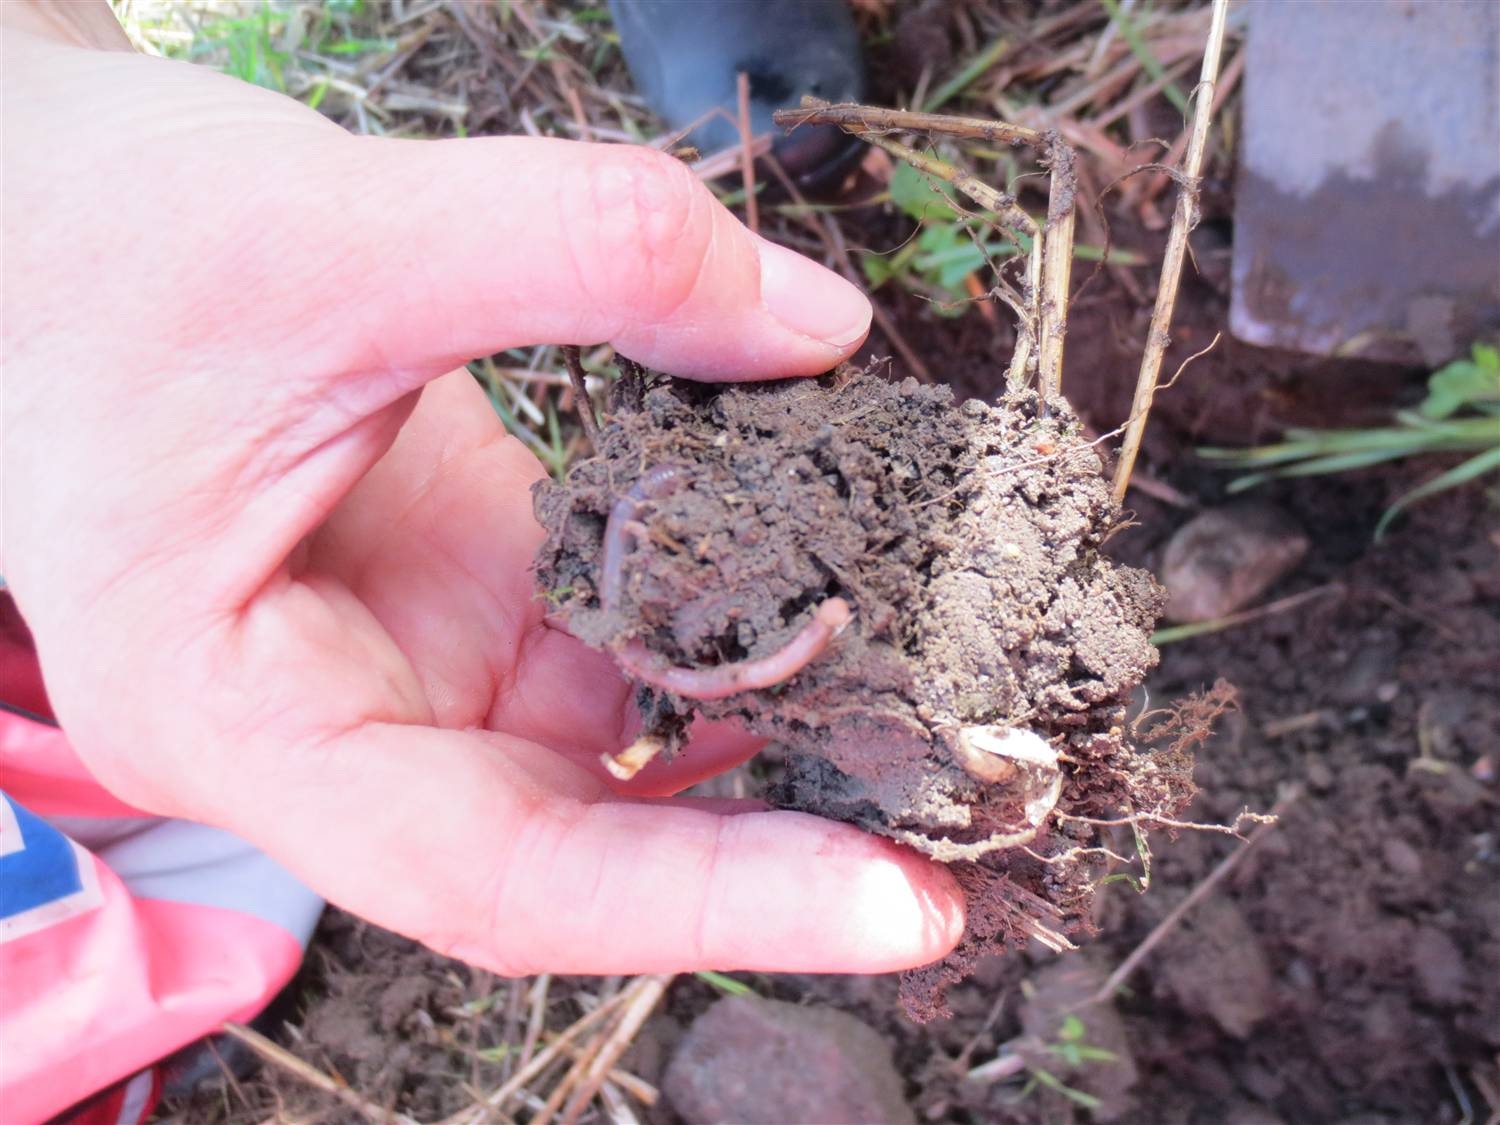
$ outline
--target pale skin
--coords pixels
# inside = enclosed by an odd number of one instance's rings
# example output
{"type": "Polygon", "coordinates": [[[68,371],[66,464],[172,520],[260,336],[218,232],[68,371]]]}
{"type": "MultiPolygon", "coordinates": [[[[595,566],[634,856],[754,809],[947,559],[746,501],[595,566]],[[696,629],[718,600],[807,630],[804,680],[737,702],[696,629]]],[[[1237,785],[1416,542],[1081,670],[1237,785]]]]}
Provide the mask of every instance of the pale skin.
{"type": "Polygon", "coordinates": [[[547,623],[527,566],[540,540],[528,488],[543,470],[503,429],[462,363],[512,346],[607,342],[649,366],[709,380],[816,374],[853,352],[869,327],[867,301],[835,274],[752,236],[672,159],[643,150],[512,138],[427,143],[353,138],[297,103],[196,67],[133,55],[105,6],[6,3],[4,18],[4,462],[0,567],[35,634],[53,705],[81,757],[110,790],[143,810],[220,824],[260,845],[336,904],[498,973],[674,971],[698,968],[876,972],[923,964],[949,951],[962,931],[962,898],[947,871],[885,841],[805,815],[669,796],[756,751],[745,734],[709,728],[672,764],[654,763],[628,785],[611,780],[597,763],[635,735],[629,688],[612,662],[547,623]]]}

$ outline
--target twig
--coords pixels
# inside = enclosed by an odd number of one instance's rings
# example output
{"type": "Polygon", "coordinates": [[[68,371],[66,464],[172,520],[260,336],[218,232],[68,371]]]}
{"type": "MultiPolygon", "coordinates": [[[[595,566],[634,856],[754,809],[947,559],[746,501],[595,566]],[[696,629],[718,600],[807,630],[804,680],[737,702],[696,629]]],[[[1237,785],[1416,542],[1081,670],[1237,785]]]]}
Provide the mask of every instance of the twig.
{"type": "MultiPolygon", "coordinates": [[[[1174,929],[1184,916],[1230,873],[1278,824],[1280,820],[1272,819],[1261,824],[1153,928],[1146,937],[1114,970],[1096,993],[1082,1005],[1108,1003],[1121,985],[1163,938],[1174,929]]],[[[1269,816],[1278,819],[1301,795],[1300,789],[1294,789],[1274,805],[1269,816]]]]}
{"type": "MultiPolygon", "coordinates": [[[[632,1073],[612,1067],[607,1076],[607,1082],[612,1083],[647,1107],[654,1106],[660,1098],[660,1093],[656,1086],[632,1073]]],[[[576,1046],[568,1045],[562,1049],[568,1057],[575,1060],[584,1053],[576,1046]]]]}
{"type": "Polygon", "coordinates": [[[1037,129],[986,119],[937,114],[844,103],[832,104],[806,97],[801,108],[776,111],[772,118],[777,125],[790,129],[802,124],[832,124],[852,134],[870,139],[871,134],[882,131],[905,132],[939,132],[950,136],[1021,145],[1042,145],[1045,135],[1037,129]]]}
{"type": "Polygon", "coordinates": [[[676,974],[662,973],[637,978],[633,988],[634,993],[613,1032],[588,1063],[561,1119],[561,1125],[575,1125],[610,1074],[615,1065],[634,1040],[642,1025],[659,1003],[676,974]]]}
{"type": "MultiPolygon", "coordinates": [[[[1213,112],[1217,115],[1243,74],[1247,52],[1241,48],[1225,66],[1213,100],[1213,112]]],[[[1163,163],[1173,164],[1181,157],[1184,147],[1190,141],[1190,131],[1183,131],[1167,150],[1163,157],[1163,163]]],[[[1154,184],[1149,184],[1142,193],[1142,199],[1153,200],[1165,186],[1166,178],[1158,177],[1154,184]]]]}
{"type": "MultiPolygon", "coordinates": [[[[502,367],[493,365],[491,361],[487,360],[495,375],[527,385],[540,384],[545,386],[574,388],[574,383],[570,374],[510,366],[502,367]]],[[[600,377],[592,376],[596,386],[604,381],[600,377]]]]}
{"type": "Polygon", "coordinates": [[[599,430],[594,414],[592,402],[586,384],[586,374],[582,364],[580,347],[565,344],[561,349],[567,370],[575,402],[575,408],[584,432],[595,452],[599,451],[599,430]]]}
{"type": "Polygon", "coordinates": [[[381,1106],[364,1097],[351,1088],[307,1063],[271,1040],[250,1028],[237,1023],[226,1023],[221,1027],[224,1032],[242,1043],[261,1058],[298,1078],[307,1084],[331,1096],[373,1122],[389,1122],[393,1125],[417,1125],[412,1118],[381,1106]]]}
{"type": "Polygon", "coordinates": [[[1063,361],[1076,216],[1076,195],[1075,154],[1055,133],[1049,136],[1048,162],[1050,166],[1048,215],[1043,235],[1041,257],[1042,289],[1039,312],[1040,352],[1038,362],[1039,387],[1044,401],[1061,394],[1063,361]]]}
{"type": "Polygon", "coordinates": [[[1194,120],[1163,265],[1160,285],[1150,325],[1128,424],[1113,482],[1113,494],[1116,504],[1123,504],[1133,465],[1137,457],[1161,369],[1187,249],[1188,235],[1198,221],[1198,185],[1211,121],[1229,0],[1213,0],[1213,12],[1195,104],[1194,120]]]}
{"type": "Polygon", "coordinates": [[[738,125],[740,140],[740,163],[745,199],[746,224],[752,232],[759,233],[758,203],[755,190],[756,184],[750,114],[749,79],[746,71],[739,71],[736,76],[738,112],[738,125]]]}
{"type": "Polygon", "coordinates": [[[1032,238],[1039,234],[1036,223],[1028,213],[1018,205],[1014,197],[989,186],[968,172],[883,136],[870,134],[866,139],[924,173],[945,181],[980,206],[995,213],[1003,226],[1032,238]]]}
{"type": "Polygon", "coordinates": [[[613,1012],[624,1002],[626,994],[622,992],[603,1001],[554,1038],[514,1075],[494,1091],[485,1096],[479,1104],[468,1107],[442,1120],[438,1125],[478,1125],[485,1120],[489,1110],[502,1109],[506,1103],[532,1079],[542,1072],[564,1053],[565,1048],[583,1032],[613,1012]]]}
{"type": "MultiPolygon", "coordinates": [[[[773,155],[766,158],[766,164],[798,206],[798,217],[823,243],[835,268],[857,287],[863,284],[851,261],[851,255],[839,224],[833,215],[818,213],[808,208],[806,199],[773,155]]],[[[919,382],[930,384],[936,380],[920,356],[911,346],[880,302],[872,302],[873,321],[919,382]]]]}
{"type": "Polygon", "coordinates": [[[600,1099],[606,1110],[606,1119],[612,1125],[642,1125],[641,1121],[624,1095],[611,1081],[605,1081],[601,1086],[599,1093],[600,1099]]]}
{"type": "Polygon", "coordinates": [[[1150,638],[1152,644],[1158,646],[1213,633],[1288,611],[1307,602],[1329,595],[1343,595],[1346,587],[1336,582],[1316,587],[1255,607],[1206,621],[1187,623],[1158,630],[1150,638]]]}
{"type": "MultiPolygon", "coordinates": [[[[740,166],[741,156],[741,147],[737,141],[733,146],[718,151],[702,158],[691,166],[693,173],[703,180],[710,181],[728,174],[740,166]]],[[[759,158],[770,152],[772,140],[768,134],[751,140],[751,148],[752,156],[759,158]]]]}
{"type": "MultiPolygon", "coordinates": [[[[1105,54],[1118,30],[1117,19],[1111,18],[1095,43],[1084,71],[1085,77],[1091,77],[1097,74],[1104,61],[1105,54]]],[[[1128,18],[1138,0],[1120,0],[1119,17],[1128,18]]]]}
{"type": "Polygon", "coordinates": [[[1013,390],[1025,385],[1034,364],[1044,399],[1060,394],[1076,210],[1077,191],[1074,154],[1054,129],[1046,132],[996,121],[844,104],[835,106],[807,96],[799,110],[779,111],[773,118],[785,127],[814,122],[834,125],[886,151],[921,172],[945,182],[994,216],[996,224],[1019,244],[1030,243],[1026,259],[1023,308],[1017,310],[1020,322],[1006,382],[1013,390]],[[1011,194],[995,189],[968,172],[884,135],[895,130],[996,141],[1043,148],[1051,172],[1048,217],[1041,227],[1011,194]]]}
{"type": "Polygon", "coordinates": [[[533,1057],[545,1028],[546,1009],[552,978],[551,973],[543,973],[536,977],[529,990],[529,1013],[520,1056],[519,1067],[524,1068],[529,1064],[533,1057]]]}

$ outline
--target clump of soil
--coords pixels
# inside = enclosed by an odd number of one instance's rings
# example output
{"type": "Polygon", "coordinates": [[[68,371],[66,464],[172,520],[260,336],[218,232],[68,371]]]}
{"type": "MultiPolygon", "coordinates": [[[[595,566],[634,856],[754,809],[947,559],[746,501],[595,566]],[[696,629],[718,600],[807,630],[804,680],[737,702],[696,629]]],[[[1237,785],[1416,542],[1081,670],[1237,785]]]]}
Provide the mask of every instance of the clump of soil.
{"type": "Polygon", "coordinates": [[[535,511],[549,533],[538,559],[539,586],[579,638],[616,654],[637,680],[646,736],[676,749],[693,714],[736,719],[788,749],[788,773],[770,797],[778,804],[858,824],[952,863],[970,899],[970,930],[956,955],[907,979],[907,1008],[922,1018],[940,1011],[942,989],[997,941],[1066,943],[1063,934],[1084,929],[1098,871],[1091,818],[1174,815],[1190,798],[1189,763],[1132,746],[1125,713],[1132,692],[1157,660],[1148,639],[1161,608],[1161,591],[1146,573],[1109,562],[1098,550],[1119,519],[1095,455],[1067,404],[1020,391],[992,407],[974,400],[955,407],[951,391],[846,368],[820,379],[718,387],[668,380],[648,388],[637,372],[623,380],[596,456],[575,465],[564,484],[539,484],[535,511]],[[705,670],[712,681],[826,637],[838,624],[842,630],[793,676],[755,690],[697,690],[705,670]]]}

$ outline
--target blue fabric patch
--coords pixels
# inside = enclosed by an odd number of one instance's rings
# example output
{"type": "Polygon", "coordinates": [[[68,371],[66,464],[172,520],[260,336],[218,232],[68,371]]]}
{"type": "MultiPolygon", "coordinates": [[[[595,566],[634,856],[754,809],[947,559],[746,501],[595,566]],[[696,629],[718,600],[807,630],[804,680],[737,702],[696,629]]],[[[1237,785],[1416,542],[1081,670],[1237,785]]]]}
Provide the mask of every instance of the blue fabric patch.
{"type": "Polygon", "coordinates": [[[11,918],[24,912],[65,898],[84,889],[77,854],[66,836],[4,795],[0,795],[13,812],[22,842],[21,850],[0,856],[0,919],[11,918]]]}

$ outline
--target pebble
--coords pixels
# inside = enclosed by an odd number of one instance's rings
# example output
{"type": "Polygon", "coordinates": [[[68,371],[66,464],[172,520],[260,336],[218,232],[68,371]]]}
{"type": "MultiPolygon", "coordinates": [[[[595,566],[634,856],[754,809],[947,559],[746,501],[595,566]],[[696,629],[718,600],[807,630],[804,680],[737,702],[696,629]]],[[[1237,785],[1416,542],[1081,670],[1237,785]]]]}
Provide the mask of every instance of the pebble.
{"type": "Polygon", "coordinates": [[[1443,1006],[1453,1006],[1462,1003],[1468,994],[1466,970],[1463,955],[1451,937],[1441,930],[1431,926],[1420,927],[1410,946],[1412,965],[1422,997],[1430,1003],[1443,1006]]]}
{"type": "Polygon", "coordinates": [[[1421,875],[1423,867],[1419,853],[1406,841],[1396,838],[1389,838],[1382,844],[1382,854],[1386,864],[1394,873],[1413,880],[1421,875]]]}
{"type": "Polygon", "coordinates": [[[1170,594],[1166,617],[1175,622],[1193,622],[1217,619],[1245,607],[1298,566],[1309,548],[1309,537],[1281,510],[1261,501],[1246,501],[1206,510],[1178,529],[1166,546],[1159,576],[1170,594]]]}
{"type": "Polygon", "coordinates": [[[689,1125],[785,1125],[790,1122],[817,1122],[826,1125],[914,1125],[915,1118],[904,1098],[902,1079],[893,1066],[889,1046],[873,1029],[849,1014],[830,1008],[804,1007],[754,996],[737,996],[720,999],[692,1023],[667,1068],[662,1088],[676,1111],[689,1125]]]}

